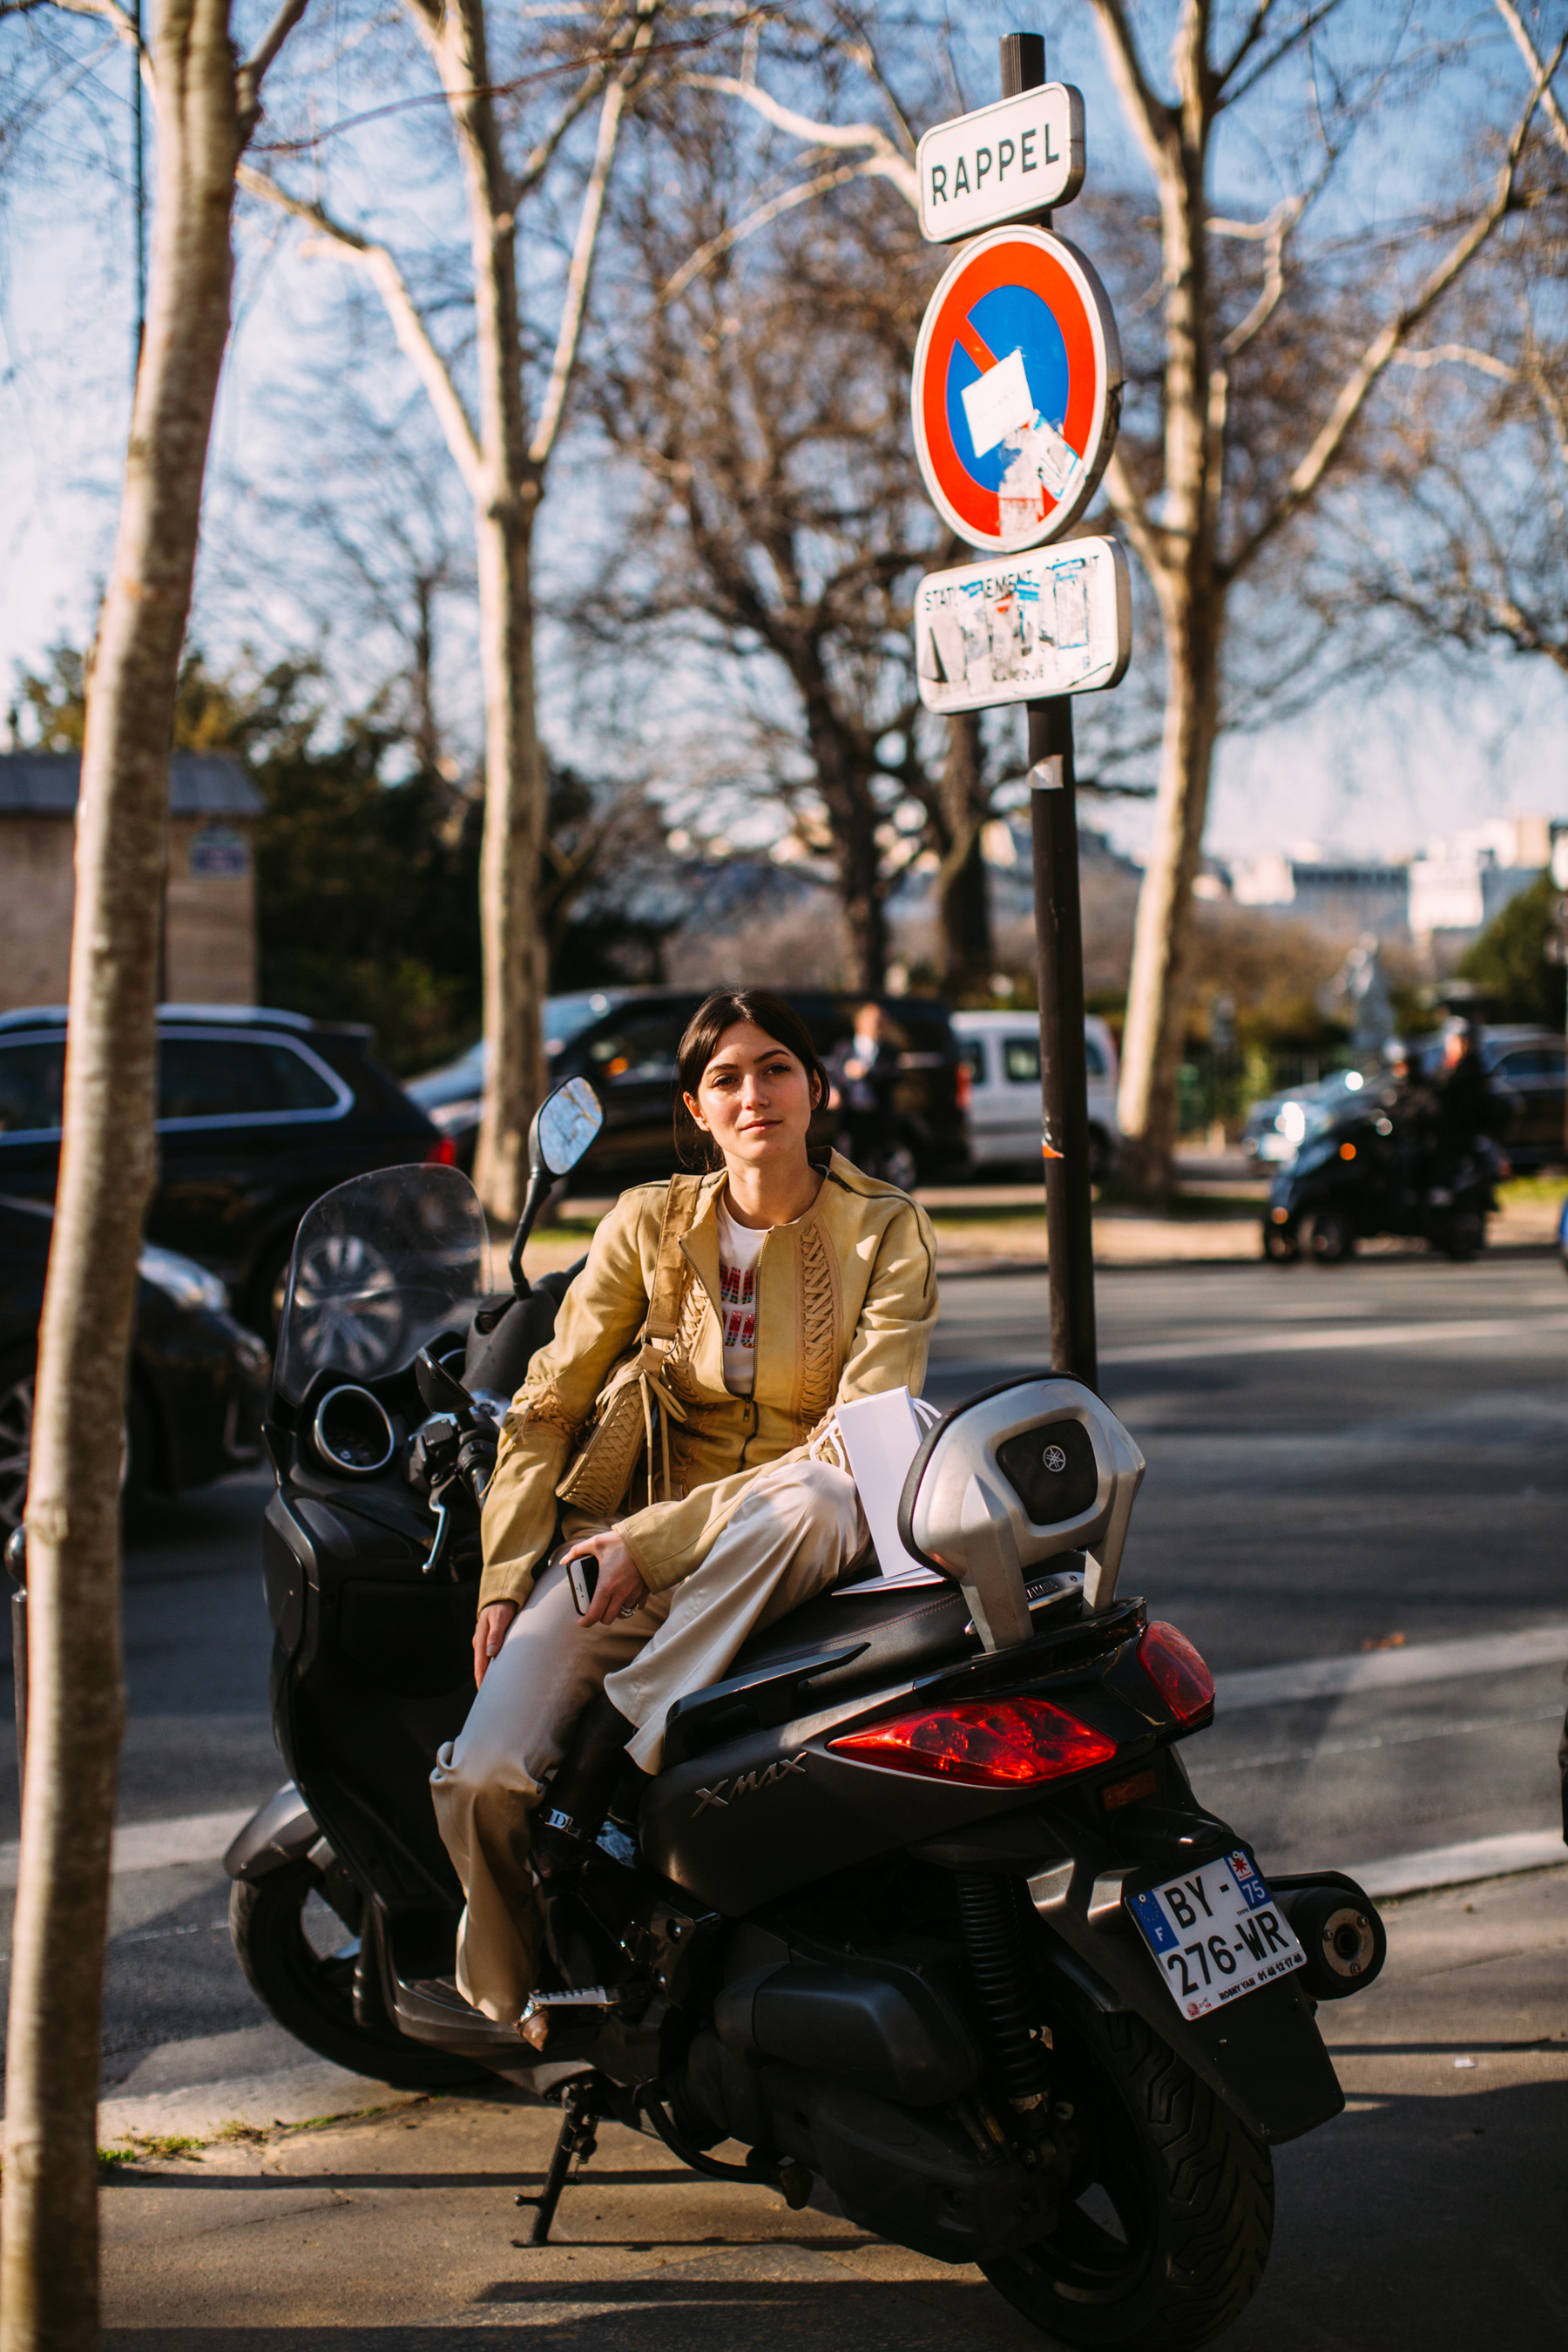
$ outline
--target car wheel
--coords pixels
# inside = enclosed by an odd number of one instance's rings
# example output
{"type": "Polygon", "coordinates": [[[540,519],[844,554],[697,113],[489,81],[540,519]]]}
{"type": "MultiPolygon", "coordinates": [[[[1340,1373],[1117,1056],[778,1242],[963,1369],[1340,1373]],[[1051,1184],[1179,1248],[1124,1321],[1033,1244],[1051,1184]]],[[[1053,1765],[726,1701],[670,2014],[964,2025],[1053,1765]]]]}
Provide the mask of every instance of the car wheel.
{"type": "Polygon", "coordinates": [[[1342,1263],[1354,1255],[1355,1236],[1347,1220],[1337,1212],[1326,1210],[1319,1213],[1312,1219],[1308,1237],[1308,1249],[1314,1263],[1325,1265],[1342,1263]]]}
{"type": "Polygon", "coordinates": [[[35,1357],[31,1349],[18,1349],[0,1356],[0,1541],[23,1523],[27,1488],[35,1400],[35,1357]]]}
{"type": "Polygon", "coordinates": [[[1300,1257],[1300,1245],[1296,1233],[1289,1227],[1282,1228],[1268,1222],[1262,1228],[1263,1254],[1268,1261],[1280,1265],[1298,1264],[1300,1257]]]}
{"type": "Polygon", "coordinates": [[[1092,1184],[1102,1186],[1114,1176],[1117,1152],[1110,1138],[1101,1128],[1090,1127],[1089,1150],[1090,1180],[1092,1184]]]}

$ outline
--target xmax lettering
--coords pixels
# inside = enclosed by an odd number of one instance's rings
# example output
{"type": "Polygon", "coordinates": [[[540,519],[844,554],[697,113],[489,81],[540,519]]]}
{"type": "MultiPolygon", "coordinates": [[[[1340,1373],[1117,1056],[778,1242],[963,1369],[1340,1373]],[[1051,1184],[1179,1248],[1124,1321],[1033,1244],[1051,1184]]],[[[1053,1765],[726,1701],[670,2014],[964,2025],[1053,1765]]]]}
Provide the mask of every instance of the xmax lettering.
{"type": "Polygon", "coordinates": [[[794,1758],[783,1759],[761,1772],[751,1771],[729,1780],[721,1780],[711,1788],[702,1788],[698,1790],[699,1801],[694,1817],[699,1817],[710,1807],[722,1809],[745,1795],[775,1783],[790,1773],[805,1775],[805,1757],[804,1753],[794,1758]]]}

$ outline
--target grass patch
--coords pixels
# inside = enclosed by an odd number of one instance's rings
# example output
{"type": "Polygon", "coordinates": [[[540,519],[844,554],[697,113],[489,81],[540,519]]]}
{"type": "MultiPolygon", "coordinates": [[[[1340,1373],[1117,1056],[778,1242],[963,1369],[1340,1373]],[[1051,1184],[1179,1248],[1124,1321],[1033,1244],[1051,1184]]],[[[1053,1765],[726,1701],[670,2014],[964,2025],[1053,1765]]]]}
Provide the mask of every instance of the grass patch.
{"type": "Polygon", "coordinates": [[[202,2160],[203,2142],[195,2137],[174,2135],[133,2135],[126,2147],[97,2150],[100,2166],[114,2168],[144,2162],[179,2158],[195,2161],[202,2160]]]}
{"type": "Polygon", "coordinates": [[[1504,1206],[1514,1205],[1559,1204],[1568,1192],[1568,1177],[1562,1172],[1542,1172],[1513,1177],[1498,1187],[1500,1202],[1504,1206]]]}

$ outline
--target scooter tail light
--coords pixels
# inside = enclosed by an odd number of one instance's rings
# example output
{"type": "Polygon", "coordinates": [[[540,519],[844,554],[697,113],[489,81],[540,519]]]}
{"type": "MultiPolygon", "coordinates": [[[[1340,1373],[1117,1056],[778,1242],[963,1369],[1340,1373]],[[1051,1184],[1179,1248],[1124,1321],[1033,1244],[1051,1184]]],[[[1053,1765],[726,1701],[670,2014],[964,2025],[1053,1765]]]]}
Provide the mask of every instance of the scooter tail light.
{"type": "Polygon", "coordinates": [[[1021,1787],[1068,1777],[1110,1761],[1117,1752],[1115,1740],[1047,1701],[1016,1697],[938,1708],[899,1717],[829,1741],[831,1750],[890,1769],[980,1786],[1021,1787]]]}
{"type": "Polygon", "coordinates": [[[425,1156],[425,1164],[434,1166],[456,1166],[458,1157],[456,1142],[450,1135],[441,1135],[430,1145],[425,1156]]]}
{"type": "Polygon", "coordinates": [[[1157,1621],[1149,1625],[1139,1642],[1138,1660],[1177,1720],[1184,1723],[1194,1720],[1212,1706],[1216,1690],[1213,1675],[1198,1651],[1173,1624],[1157,1621]]]}
{"type": "Polygon", "coordinates": [[[957,1108],[962,1113],[967,1113],[971,1107],[973,1092],[973,1072],[968,1063],[962,1061],[957,1065],[956,1076],[957,1108]]]}

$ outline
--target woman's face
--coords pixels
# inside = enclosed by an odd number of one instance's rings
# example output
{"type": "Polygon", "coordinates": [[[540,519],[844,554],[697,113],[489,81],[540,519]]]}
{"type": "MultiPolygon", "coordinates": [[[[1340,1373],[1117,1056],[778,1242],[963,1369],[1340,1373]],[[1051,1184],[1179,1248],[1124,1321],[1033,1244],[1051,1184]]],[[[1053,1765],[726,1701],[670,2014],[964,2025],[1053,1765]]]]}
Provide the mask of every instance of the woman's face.
{"type": "Polygon", "coordinates": [[[751,1023],[739,1023],[724,1030],[694,1094],[684,1094],[685,1105],[699,1128],[714,1138],[727,1163],[748,1167],[805,1159],[807,1130],[813,1109],[811,1083],[805,1066],[792,1051],[751,1023]]]}

